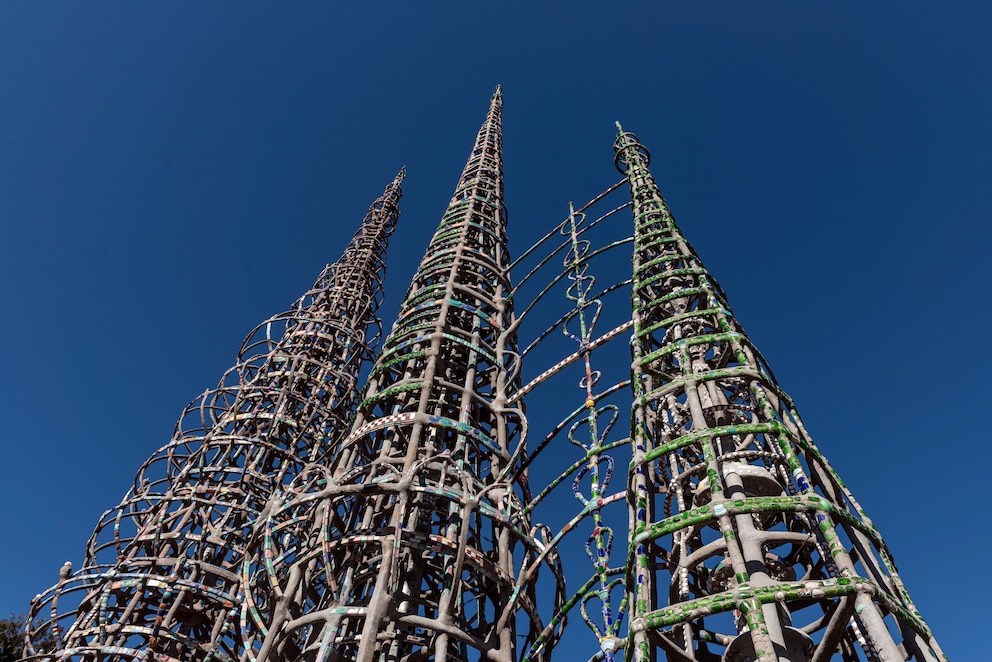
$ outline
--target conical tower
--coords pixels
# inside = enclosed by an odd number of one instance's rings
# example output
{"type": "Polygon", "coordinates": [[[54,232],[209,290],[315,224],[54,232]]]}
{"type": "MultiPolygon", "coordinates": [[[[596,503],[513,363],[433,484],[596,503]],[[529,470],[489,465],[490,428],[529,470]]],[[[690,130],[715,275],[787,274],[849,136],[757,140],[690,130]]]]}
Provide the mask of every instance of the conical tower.
{"type": "Polygon", "coordinates": [[[520,404],[506,404],[518,387],[519,360],[511,305],[501,155],[501,94],[498,88],[449,206],[431,241],[372,372],[352,430],[325,474],[289,497],[288,516],[271,516],[265,542],[266,569],[249,580],[256,602],[246,608],[247,633],[254,622],[257,632],[249,654],[259,660],[477,660],[516,660],[518,648],[518,617],[533,633],[540,630],[530,599],[532,580],[516,580],[522,559],[533,559],[535,548],[519,504],[527,501],[525,478],[512,476],[522,444],[523,415],[520,404]],[[303,508],[299,494],[309,494],[316,506],[303,508]],[[517,614],[521,605],[531,618],[517,614]]]}
{"type": "Polygon", "coordinates": [[[807,434],[794,406],[731,311],[724,293],[678,229],[648,168],[649,155],[633,134],[621,131],[615,144],[617,167],[628,175],[635,222],[633,293],[632,433],[633,459],[628,493],[632,525],[628,572],[631,612],[629,652],[635,659],[820,662],[829,660],[934,661],[944,657],[904,588],[882,538],[807,434]]]}
{"type": "Polygon", "coordinates": [[[289,311],[266,321],[247,337],[235,364],[216,389],[209,390],[185,408],[171,441],[140,467],[134,486],[119,506],[105,513],[91,538],[83,568],[74,574],[67,563],[56,586],[31,602],[27,653],[36,659],[83,660],[237,660],[241,639],[236,629],[242,591],[240,578],[244,552],[261,512],[275,489],[313,462],[326,462],[352,421],[360,367],[372,357],[382,329],[376,315],[382,296],[385,250],[399,213],[402,170],[373,205],[341,259],[324,270],[314,285],[289,311]]]}

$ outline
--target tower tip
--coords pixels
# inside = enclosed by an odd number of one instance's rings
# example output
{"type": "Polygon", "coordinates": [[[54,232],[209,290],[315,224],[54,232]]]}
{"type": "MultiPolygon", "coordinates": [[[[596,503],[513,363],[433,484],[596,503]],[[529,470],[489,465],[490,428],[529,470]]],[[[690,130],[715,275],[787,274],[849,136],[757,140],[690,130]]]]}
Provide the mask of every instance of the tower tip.
{"type": "Polygon", "coordinates": [[[619,134],[623,134],[623,129],[620,122],[619,121],[615,121],[615,125],[619,134]]]}
{"type": "Polygon", "coordinates": [[[501,100],[502,95],[501,90],[501,85],[497,84],[494,92],[493,97],[494,100],[499,99],[501,100]]]}
{"type": "Polygon", "coordinates": [[[397,183],[401,183],[404,179],[407,173],[405,164],[403,165],[400,170],[397,174],[394,179],[397,183]]]}

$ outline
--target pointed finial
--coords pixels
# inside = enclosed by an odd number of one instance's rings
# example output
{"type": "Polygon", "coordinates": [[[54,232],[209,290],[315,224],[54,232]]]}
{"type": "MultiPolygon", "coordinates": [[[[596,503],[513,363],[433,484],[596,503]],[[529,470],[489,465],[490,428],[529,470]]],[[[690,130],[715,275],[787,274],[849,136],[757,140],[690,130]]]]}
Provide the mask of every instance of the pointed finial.
{"type": "Polygon", "coordinates": [[[395,177],[394,180],[397,184],[402,183],[406,175],[406,169],[405,164],[395,177]]]}
{"type": "Polygon", "coordinates": [[[616,127],[619,135],[623,133],[623,129],[620,122],[616,120],[615,125],[616,127]]]}
{"type": "Polygon", "coordinates": [[[501,100],[502,96],[501,91],[501,85],[497,84],[495,91],[493,95],[493,100],[501,100]]]}

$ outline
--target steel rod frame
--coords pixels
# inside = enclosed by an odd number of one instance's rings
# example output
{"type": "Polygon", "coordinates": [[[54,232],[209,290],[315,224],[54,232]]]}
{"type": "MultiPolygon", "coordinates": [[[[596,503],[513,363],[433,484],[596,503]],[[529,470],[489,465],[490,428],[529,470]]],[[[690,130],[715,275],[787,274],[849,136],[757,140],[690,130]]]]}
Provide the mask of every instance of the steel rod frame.
{"type": "Polygon", "coordinates": [[[635,227],[632,360],[632,464],[629,480],[632,525],[627,571],[631,618],[628,658],[647,662],[662,654],[670,661],[714,660],[739,661],[825,662],[829,660],[939,660],[943,655],[905,590],[886,547],[874,526],[811,440],[794,407],[728,307],[726,296],[682,235],[648,169],[649,154],[635,136],[617,125],[616,164],[629,178],[635,227]]]}
{"type": "Polygon", "coordinates": [[[522,508],[529,496],[525,474],[513,472],[523,447],[526,424],[521,403],[509,403],[519,385],[519,359],[510,293],[501,153],[501,92],[497,89],[462,176],[402,304],[396,322],[373,369],[350,435],[330,465],[287,491],[281,504],[266,520],[260,542],[266,561],[254,572],[245,564],[250,600],[244,613],[247,652],[253,660],[465,661],[482,659],[509,662],[517,658],[518,634],[526,640],[541,629],[533,603],[533,578],[516,575],[537,550],[522,508]]]}
{"type": "Polygon", "coordinates": [[[402,171],[375,203],[345,254],[291,310],[256,328],[219,386],[188,405],[170,442],[143,465],[124,502],[104,515],[90,540],[82,570],[63,567],[58,584],[31,602],[25,656],[34,660],[197,662],[479,662],[546,662],[577,612],[599,642],[592,660],[639,662],[881,662],[946,660],[904,587],[882,537],[809,437],[793,404],[731,311],[726,296],[682,234],[648,168],[650,157],[635,135],[618,126],[614,161],[625,179],[577,209],[514,262],[509,261],[502,172],[501,91],[497,88],[471,154],[358,401],[358,379],[382,332],[378,320],[386,244],[398,216],[402,171]],[[541,404],[542,440],[528,450],[524,396],[541,404]],[[602,238],[604,232],[630,208],[634,235],[602,238]],[[591,208],[627,187],[630,197],[590,222],[591,208]],[[519,350],[517,330],[536,317],[542,330],[519,350]],[[581,400],[554,389],[571,372],[580,380],[581,400]],[[524,260],[532,266],[515,288],[509,274],[524,260]],[[567,549],[578,534],[591,567],[567,549]],[[624,463],[630,465],[625,488],[609,480],[624,463]],[[523,384],[522,360],[544,364],[523,384]],[[633,274],[614,258],[632,246],[633,274]],[[545,486],[534,496],[527,483],[536,473],[545,486]],[[580,506],[562,508],[565,486],[580,506]],[[630,418],[628,434],[614,423],[630,418]]]}
{"type": "Polygon", "coordinates": [[[289,311],[265,321],[246,338],[236,363],[216,388],[207,391],[185,408],[170,442],[144,463],[123,503],[104,514],[90,539],[83,568],[74,574],[66,563],[57,585],[31,602],[26,655],[35,660],[89,660],[222,661],[240,658],[241,638],[236,628],[242,595],[241,574],[246,549],[257,523],[274,490],[300,473],[309,463],[325,463],[351,425],[361,367],[372,358],[382,330],[376,312],[381,302],[385,250],[399,213],[400,186],[406,171],[401,171],[374,204],[340,260],[324,270],[314,285],[289,311]],[[54,637],[55,650],[38,651],[32,641],[54,637]]]}

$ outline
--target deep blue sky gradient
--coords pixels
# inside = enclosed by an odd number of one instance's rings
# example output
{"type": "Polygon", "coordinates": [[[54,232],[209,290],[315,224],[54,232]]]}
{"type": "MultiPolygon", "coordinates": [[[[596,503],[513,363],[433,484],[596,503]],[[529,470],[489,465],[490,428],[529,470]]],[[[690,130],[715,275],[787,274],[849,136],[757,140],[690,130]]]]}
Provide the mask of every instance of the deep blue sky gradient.
{"type": "MultiPolygon", "coordinates": [[[[988,4],[711,2],[607,3],[369,3],[155,2],[0,2],[0,342],[5,349],[0,384],[0,496],[8,518],[0,554],[0,614],[24,611],[31,596],[54,583],[65,559],[77,563],[99,513],[119,502],[140,463],[167,440],[183,405],[218,380],[253,325],[288,306],[340,252],[370,204],[401,165],[409,167],[399,227],[391,244],[384,318],[390,320],[457,180],[495,84],[503,84],[506,190],[513,253],[519,253],[565,215],[568,200],[584,201],[616,180],[611,150],[615,119],[639,135],[653,154],[652,168],[683,230],[724,287],[737,314],[799,407],[814,438],[865,506],[892,548],[911,593],[952,659],[975,659],[989,619],[988,528],[982,525],[990,458],[988,430],[989,298],[992,11],[988,4]]],[[[562,659],[586,659],[595,649],[585,633],[564,647],[562,659]]]]}

